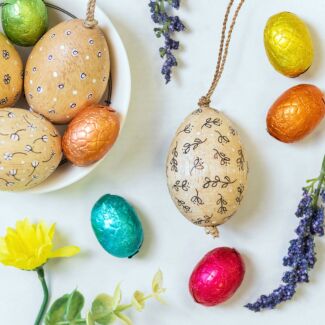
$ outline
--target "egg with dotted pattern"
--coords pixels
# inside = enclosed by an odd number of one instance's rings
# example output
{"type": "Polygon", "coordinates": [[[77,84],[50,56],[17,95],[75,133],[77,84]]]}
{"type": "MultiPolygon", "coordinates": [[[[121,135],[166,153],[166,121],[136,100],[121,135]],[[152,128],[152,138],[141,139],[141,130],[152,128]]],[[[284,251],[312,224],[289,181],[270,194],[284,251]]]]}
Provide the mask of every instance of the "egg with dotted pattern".
{"type": "Polygon", "coordinates": [[[23,66],[22,61],[16,49],[7,38],[7,37],[0,33],[0,108],[13,106],[19,99],[21,95],[23,86],[23,66]]]}
{"type": "Polygon", "coordinates": [[[24,87],[27,101],[32,110],[44,116],[52,122],[56,124],[65,124],[70,122],[80,110],[90,105],[99,103],[106,90],[110,73],[110,60],[108,44],[103,33],[99,27],[88,28],[84,26],[84,21],[79,19],[73,19],[58,24],[47,32],[34,47],[28,59],[25,71],[25,78],[24,87]]]}
{"type": "Polygon", "coordinates": [[[61,138],[55,127],[41,115],[18,108],[3,108],[0,113],[0,191],[23,191],[36,186],[48,178],[57,169],[62,157],[61,142],[61,138]]]}
{"type": "Polygon", "coordinates": [[[167,159],[167,182],[170,194],[177,208],[186,218],[197,226],[204,227],[207,233],[215,237],[219,235],[218,226],[222,225],[235,214],[242,202],[247,185],[248,165],[246,154],[241,142],[238,132],[229,119],[222,113],[210,107],[203,107],[197,109],[186,118],[178,129],[170,147],[167,159]]]}

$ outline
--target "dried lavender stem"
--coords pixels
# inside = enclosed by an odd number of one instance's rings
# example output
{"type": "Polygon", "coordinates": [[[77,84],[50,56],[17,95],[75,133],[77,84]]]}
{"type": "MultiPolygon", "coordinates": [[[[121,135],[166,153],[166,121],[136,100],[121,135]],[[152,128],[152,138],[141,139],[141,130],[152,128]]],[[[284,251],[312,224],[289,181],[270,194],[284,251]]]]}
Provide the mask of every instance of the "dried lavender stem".
{"type": "Polygon", "coordinates": [[[318,203],[320,193],[324,183],[325,179],[325,157],[324,155],[322,166],[320,175],[318,179],[318,184],[312,204],[314,208],[316,208],[318,203]]]}

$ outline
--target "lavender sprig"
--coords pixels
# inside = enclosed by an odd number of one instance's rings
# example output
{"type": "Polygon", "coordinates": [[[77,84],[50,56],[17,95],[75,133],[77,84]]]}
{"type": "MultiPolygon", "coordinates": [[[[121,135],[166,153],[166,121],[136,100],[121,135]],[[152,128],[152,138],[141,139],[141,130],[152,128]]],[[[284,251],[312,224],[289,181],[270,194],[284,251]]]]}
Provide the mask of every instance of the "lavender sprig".
{"type": "Polygon", "coordinates": [[[164,63],[161,70],[162,76],[163,74],[165,78],[166,84],[170,82],[173,67],[177,66],[177,61],[172,51],[179,49],[179,42],[172,39],[171,35],[177,32],[183,31],[185,27],[182,22],[178,16],[173,16],[168,14],[168,11],[172,8],[179,9],[180,5],[180,0],[150,0],[149,5],[152,19],[155,23],[161,26],[154,28],[154,32],[158,38],[165,37],[164,46],[159,49],[160,56],[164,59],[164,63]]]}
{"type": "Polygon", "coordinates": [[[283,266],[291,268],[290,270],[284,273],[282,280],[283,283],[269,295],[262,295],[256,302],[245,305],[245,307],[254,312],[259,312],[265,309],[273,309],[281,303],[291,299],[296,292],[297,287],[299,283],[309,283],[309,272],[314,266],[316,262],[315,241],[315,236],[324,237],[324,214],[325,192],[325,158],[324,156],[321,172],[318,178],[306,182],[310,184],[303,189],[303,196],[298,206],[296,215],[300,220],[299,225],[295,231],[297,237],[290,241],[287,255],[283,258],[283,266]]]}

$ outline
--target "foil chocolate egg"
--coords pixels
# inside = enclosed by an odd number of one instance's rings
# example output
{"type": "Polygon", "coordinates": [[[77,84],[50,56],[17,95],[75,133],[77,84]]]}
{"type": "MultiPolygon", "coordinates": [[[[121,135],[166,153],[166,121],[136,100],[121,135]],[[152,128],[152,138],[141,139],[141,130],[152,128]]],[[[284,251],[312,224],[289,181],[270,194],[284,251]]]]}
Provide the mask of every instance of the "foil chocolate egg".
{"type": "Polygon", "coordinates": [[[87,28],[84,25],[84,21],[79,19],[75,19],[63,22],[50,29],[34,47],[29,57],[26,65],[24,86],[25,90],[26,98],[31,108],[36,112],[43,115],[52,122],[56,124],[65,124],[69,122],[84,108],[94,104],[98,104],[103,96],[107,87],[110,74],[110,60],[108,44],[103,33],[99,27],[87,28]]]}
{"type": "Polygon", "coordinates": [[[46,31],[48,27],[48,14],[46,6],[43,0],[5,0],[2,10],[2,25],[5,32],[9,39],[14,43],[21,46],[33,46],[41,37],[46,31]]]}
{"type": "Polygon", "coordinates": [[[191,275],[189,282],[189,289],[192,296],[196,302],[208,307],[215,306],[226,301],[232,297],[240,286],[244,278],[245,272],[245,265],[243,260],[239,253],[234,249],[225,247],[221,247],[213,250],[208,253],[203,258],[196,266],[191,275]]]}
{"type": "Polygon", "coordinates": [[[70,162],[78,166],[87,166],[101,159],[111,148],[115,142],[118,136],[120,128],[120,120],[116,111],[109,107],[97,105],[88,107],[81,111],[73,120],[69,125],[63,137],[62,144],[64,153],[70,162]]]}
{"type": "Polygon", "coordinates": [[[116,257],[123,258],[130,258],[138,253],[143,243],[144,237],[141,221],[133,207],[122,197],[108,194],[99,199],[92,209],[91,216],[91,224],[97,239],[103,248],[110,254],[116,257]]]}
{"type": "Polygon", "coordinates": [[[314,48],[312,38],[307,25],[295,14],[288,12],[282,12],[269,18],[264,31],[264,43],[266,52],[270,62],[277,71],[288,77],[296,77],[305,72],[312,65],[314,57],[314,48]]]}
{"type": "Polygon", "coordinates": [[[224,223],[232,217],[242,202],[247,185],[248,165],[247,158],[238,133],[229,119],[219,111],[208,107],[198,109],[188,116],[178,129],[170,147],[167,158],[167,185],[172,198],[179,211],[191,222],[206,229],[206,232],[215,237],[218,237],[218,226],[224,223]]]}
{"type": "Polygon", "coordinates": [[[289,143],[299,141],[311,133],[321,122],[325,115],[325,100],[322,92],[317,86],[306,84],[301,84],[291,88],[286,91],[279,97],[268,111],[267,120],[267,129],[270,135],[282,142],[289,143]]]}

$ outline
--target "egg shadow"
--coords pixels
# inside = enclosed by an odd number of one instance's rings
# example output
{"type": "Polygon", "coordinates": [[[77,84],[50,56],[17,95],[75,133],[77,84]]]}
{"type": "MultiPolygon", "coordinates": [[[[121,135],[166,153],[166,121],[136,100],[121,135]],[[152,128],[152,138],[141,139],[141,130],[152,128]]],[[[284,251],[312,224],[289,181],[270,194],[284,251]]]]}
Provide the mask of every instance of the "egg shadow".
{"type": "Polygon", "coordinates": [[[132,201],[132,206],[136,211],[140,219],[143,228],[144,236],[144,240],[142,246],[139,251],[132,259],[146,259],[148,255],[149,255],[153,245],[155,236],[154,231],[154,229],[149,221],[149,219],[145,214],[141,212],[141,208],[140,210],[132,201]]]}

